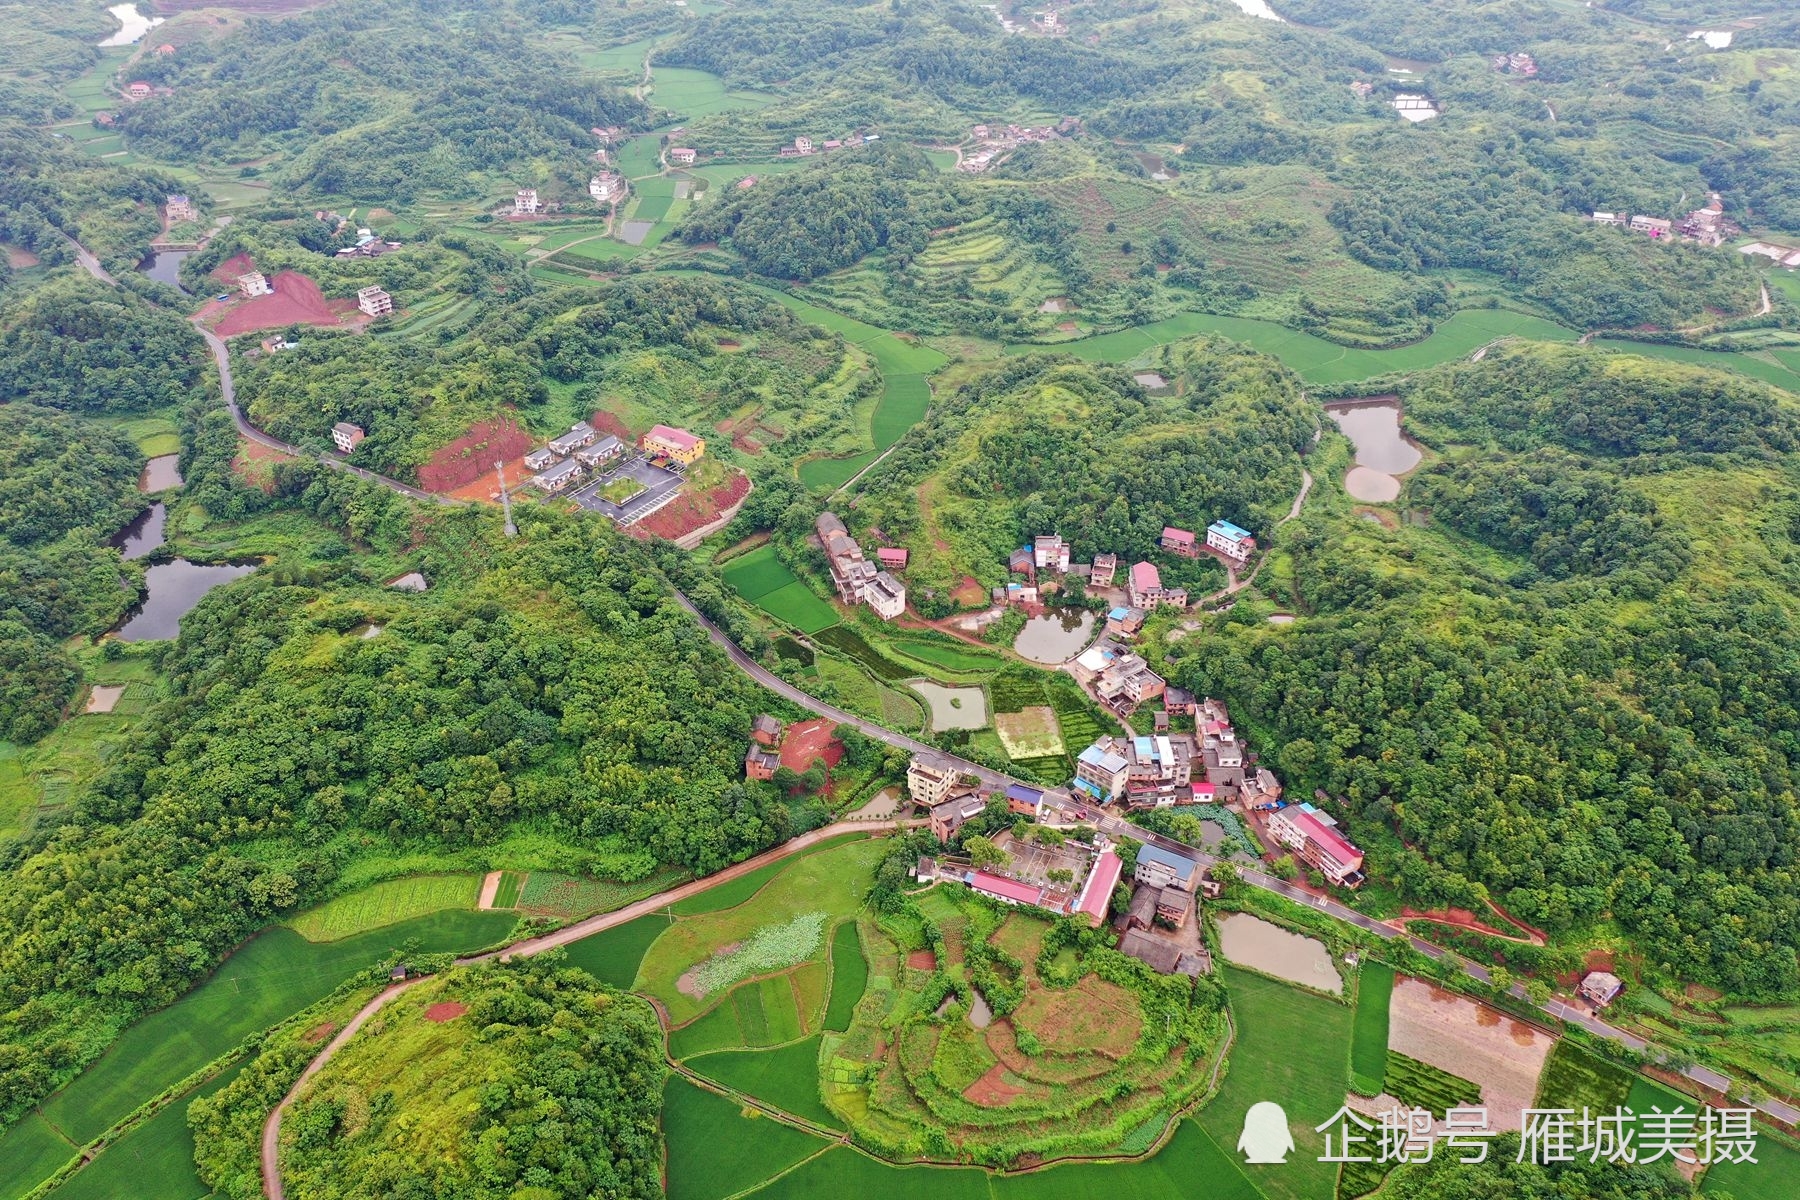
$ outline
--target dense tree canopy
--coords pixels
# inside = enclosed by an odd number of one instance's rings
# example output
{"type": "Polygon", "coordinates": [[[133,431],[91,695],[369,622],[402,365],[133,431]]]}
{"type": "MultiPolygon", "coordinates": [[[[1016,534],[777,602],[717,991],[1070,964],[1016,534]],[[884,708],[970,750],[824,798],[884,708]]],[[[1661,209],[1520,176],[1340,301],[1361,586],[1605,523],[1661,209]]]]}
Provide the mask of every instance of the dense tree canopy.
{"type": "Polygon", "coordinates": [[[198,335],[175,313],[156,307],[127,291],[111,288],[84,275],[70,275],[45,284],[0,314],[0,402],[17,401],[91,414],[137,412],[184,403],[193,395],[201,379],[204,348],[198,335]]]}

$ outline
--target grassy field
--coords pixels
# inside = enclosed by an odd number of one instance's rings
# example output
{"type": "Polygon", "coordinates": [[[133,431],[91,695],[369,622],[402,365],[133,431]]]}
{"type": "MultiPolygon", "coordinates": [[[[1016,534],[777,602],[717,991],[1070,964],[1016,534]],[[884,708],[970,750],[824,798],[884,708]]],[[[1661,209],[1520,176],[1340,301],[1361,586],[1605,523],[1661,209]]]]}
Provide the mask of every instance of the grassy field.
{"type": "Polygon", "coordinates": [[[670,918],[661,913],[653,913],[582,939],[569,945],[565,951],[569,964],[585,970],[603,982],[619,988],[630,988],[647,949],[669,926],[670,918]]]}
{"type": "Polygon", "coordinates": [[[192,1100],[221,1090],[241,1069],[241,1065],[226,1070],[184,1098],[170,1104],[140,1126],[134,1128],[50,1194],[56,1200],[115,1200],[128,1195],[135,1200],[191,1200],[211,1194],[194,1169],[194,1141],[187,1122],[187,1111],[192,1100]]]}
{"type": "MultiPolygon", "coordinates": [[[[661,1000],[676,1025],[691,1019],[716,1002],[716,997],[697,998],[681,992],[676,983],[685,972],[708,959],[720,947],[747,939],[758,930],[790,921],[806,913],[821,912],[834,916],[849,916],[857,910],[868,887],[873,867],[887,849],[879,840],[857,840],[785,863],[777,877],[748,901],[728,910],[681,917],[658,938],[645,956],[638,973],[637,987],[661,1000]]],[[[823,958],[822,944],[808,958],[823,958]]],[[[740,1020],[746,1015],[740,1005],[740,1020]]]]}
{"type": "Polygon", "coordinates": [[[1706,1189],[1730,1194],[1734,1200],[1791,1200],[1800,1193],[1800,1150],[1764,1136],[1758,1140],[1755,1163],[1728,1163],[1710,1168],[1703,1179],[1706,1189]]]}
{"type": "Polygon", "coordinates": [[[503,871],[492,902],[495,909],[510,909],[516,907],[519,901],[522,888],[528,877],[517,872],[503,871]]]}
{"type": "Polygon", "coordinates": [[[746,1115],[735,1102],[674,1076],[664,1086],[663,1125],[666,1140],[667,1200],[723,1200],[753,1187],[825,1148],[830,1142],[759,1115],[746,1115]]]}
{"type": "Polygon", "coordinates": [[[44,1116],[73,1140],[83,1144],[112,1126],[140,1103],[212,1061],[251,1033],[268,1027],[322,997],[359,970],[375,965],[399,946],[415,940],[420,953],[475,949],[501,939],[515,923],[511,913],[442,912],[335,942],[313,944],[286,927],[266,931],[237,951],[206,981],[172,1005],[127,1028],[106,1055],[43,1105],[44,1116]]]}
{"type": "Polygon", "coordinates": [[[868,978],[868,965],[862,951],[856,921],[846,921],[838,926],[833,935],[831,951],[831,982],[829,1002],[822,1026],[828,1031],[842,1032],[848,1029],[857,1003],[866,989],[868,978]]]}
{"type": "Polygon", "coordinates": [[[0,1136],[0,1200],[18,1200],[76,1155],[76,1149],[36,1113],[30,1113],[0,1136]]]}
{"type": "Polygon", "coordinates": [[[1539,1108],[1566,1108],[1581,1112],[1584,1108],[1597,1112],[1610,1112],[1626,1102],[1634,1078],[1631,1072],[1602,1060],[1564,1038],[1553,1048],[1541,1075],[1536,1103],[1539,1108]]]}
{"type": "Polygon", "coordinates": [[[851,833],[822,842],[786,859],[770,863],[673,904],[671,911],[678,917],[688,917],[721,911],[744,903],[788,867],[808,857],[834,849],[854,841],[866,840],[863,835],[851,833]]]}
{"type": "Polygon", "coordinates": [[[694,1070],[726,1086],[826,1128],[842,1128],[842,1123],[826,1108],[819,1094],[818,1058],[820,1039],[815,1036],[775,1049],[756,1051],[729,1051],[701,1056],[686,1063],[694,1070]]]}
{"type": "Polygon", "coordinates": [[[312,942],[330,942],[447,909],[475,909],[482,878],[471,875],[435,875],[385,881],[335,899],[290,918],[285,924],[312,942]]]}
{"type": "Polygon", "coordinates": [[[1351,1038],[1352,1013],[1349,1007],[1251,973],[1223,965],[1221,975],[1229,990],[1237,1035],[1219,1095],[1198,1114],[1199,1125],[1221,1146],[1235,1147],[1251,1104],[1273,1100],[1285,1109],[1297,1148],[1283,1166],[1246,1166],[1242,1171],[1269,1200],[1332,1200],[1335,1190],[1335,1165],[1316,1161],[1324,1151],[1323,1135],[1314,1131],[1344,1103],[1344,1067],[1351,1038]]]}
{"type": "Polygon", "coordinates": [[[1352,1090],[1371,1096],[1380,1094],[1384,1082],[1389,1028],[1389,1011],[1394,978],[1394,970],[1382,963],[1368,962],[1360,967],[1357,999],[1353,1023],[1350,1062],[1350,1079],[1352,1090]]]}
{"type": "Polygon", "coordinates": [[[562,921],[574,921],[598,913],[613,911],[683,883],[691,878],[690,873],[680,869],[663,867],[632,883],[591,879],[552,872],[531,872],[518,890],[517,907],[535,916],[543,916],[562,921]]]}
{"type": "Polygon", "coordinates": [[[764,546],[731,562],[722,573],[725,581],[749,601],[773,616],[807,633],[815,633],[838,623],[838,615],[832,607],[792,574],[776,557],[772,546],[764,546]]]}
{"type": "Polygon", "coordinates": [[[1789,366],[1782,356],[1773,353],[1719,352],[1689,347],[1644,343],[1613,339],[1596,339],[1596,344],[1618,352],[1699,365],[1713,369],[1730,371],[1763,381],[1792,392],[1800,392],[1800,371],[1789,366]]]}

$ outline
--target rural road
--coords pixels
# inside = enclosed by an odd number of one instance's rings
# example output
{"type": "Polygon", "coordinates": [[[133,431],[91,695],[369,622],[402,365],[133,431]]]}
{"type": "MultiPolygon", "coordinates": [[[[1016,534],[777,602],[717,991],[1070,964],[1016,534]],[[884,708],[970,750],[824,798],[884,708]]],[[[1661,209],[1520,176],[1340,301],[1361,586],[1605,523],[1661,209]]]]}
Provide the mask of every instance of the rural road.
{"type": "Polygon", "coordinates": [[[95,256],[80,243],[65,233],[63,235],[75,252],[79,265],[98,281],[117,286],[117,280],[106,271],[95,256]]]}
{"type": "MultiPolygon", "coordinates": [[[[893,827],[890,822],[839,822],[809,832],[714,874],[678,886],[609,913],[600,914],[537,937],[525,939],[499,950],[456,960],[459,965],[515,956],[530,956],[571,943],[650,914],[831,839],[848,834],[872,834],[893,827]]],[[[430,977],[423,976],[389,986],[368,1002],[316,1056],[266,1119],[261,1140],[261,1170],[265,1200],[284,1200],[285,1193],[279,1171],[280,1133],[283,1116],[306,1085],[376,1012],[403,993],[430,977]]]]}

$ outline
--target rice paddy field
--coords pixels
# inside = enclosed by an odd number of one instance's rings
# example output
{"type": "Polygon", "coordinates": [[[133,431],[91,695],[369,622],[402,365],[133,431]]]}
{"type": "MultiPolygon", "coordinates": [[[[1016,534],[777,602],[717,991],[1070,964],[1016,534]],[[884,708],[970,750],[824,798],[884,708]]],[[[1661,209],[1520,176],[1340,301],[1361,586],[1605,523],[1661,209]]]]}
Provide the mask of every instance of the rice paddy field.
{"type": "Polygon", "coordinates": [[[447,909],[475,909],[481,881],[476,875],[435,875],[385,881],[332,900],[294,916],[284,923],[311,942],[329,942],[447,909]]]}
{"type": "Polygon", "coordinates": [[[841,1129],[843,1123],[827,1109],[820,1097],[818,1060],[820,1039],[815,1035],[777,1049],[758,1051],[724,1051],[689,1059],[686,1065],[720,1084],[826,1128],[841,1129]]]}
{"type": "Polygon", "coordinates": [[[1395,975],[1392,968],[1377,962],[1367,962],[1360,966],[1350,1054],[1350,1088],[1360,1094],[1370,1096],[1379,1095],[1384,1088],[1389,1030],[1389,1012],[1395,975]]]}
{"type": "Polygon", "coordinates": [[[1735,1200],[1790,1200],[1800,1194],[1800,1146],[1775,1140],[1765,1134],[1758,1140],[1755,1163],[1732,1163],[1713,1166],[1706,1173],[1703,1183],[1708,1190],[1729,1194],[1735,1200]]]}
{"type": "Polygon", "coordinates": [[[660,912],[644,916],[570,944],[564,952],[570,965],[586,971],[602,982],[621,989],[629,989],[636,977],[645,953],[649,947],[667,929],[673,918],[660,912]]]}
{"type": "Polygon", "coordinates": [[[19,1200],[77,1154],[77,1148],[61,1135],[40,1116],[32,1112],[0,1135],[0,1200],[19,1200]]]}
{"type": "Polygon", "coordinates": [[[817,633],[838,623],[838,615],[835,609],[796,577],[778,559],[772,546],[764,546],[731,561],[722,571],[723,579],[746,600],[779,620],[809,634],[817,633]]]}
{"type": "Polygon", "coordinates": [[[250,1034],[273,1025],[324,996],[360,970],[377,965],[398,946],[416,940],[417,953],[474,950],[500,940],[515,924],[511,913],[445,911],[332,942],[310,942],[289,928],[266,930],[231,956],[214,974],[175,1003],[128,1027],[104,1056],[41,1106],[44,1117],[76,1144],[91,1141],[145,1101],[213,1061],[250,1034]]]}
{"type": "Polygon", "coordinates": [[[241,1065],[229,1068],[188,1095],[166,1106],[144,1123],[131,1130],[92,1161],[48,1194],[56,1200],[113,1200],[128,1196],[136,1200],[191,1200],[210,1195],[210,1191],[199,1178],[194,1167],[194,1141],[187,1122],[188,1109],[193,1100],[214,1093],[228,1084],[241,1069],[241,1065]]]}
{"type": "Polygon", "coordinates": [[[1597,1112],[1610,1112],[1624,1104],[1632,1088],[1634,1076],[1630,1071],[1601,1059],[1564,1038],[1553,1048],[1540,1077],[1536,1106],[1542,1108],[1566,1108],[1579,1112],[1585,1109],[1597,1112]]]}

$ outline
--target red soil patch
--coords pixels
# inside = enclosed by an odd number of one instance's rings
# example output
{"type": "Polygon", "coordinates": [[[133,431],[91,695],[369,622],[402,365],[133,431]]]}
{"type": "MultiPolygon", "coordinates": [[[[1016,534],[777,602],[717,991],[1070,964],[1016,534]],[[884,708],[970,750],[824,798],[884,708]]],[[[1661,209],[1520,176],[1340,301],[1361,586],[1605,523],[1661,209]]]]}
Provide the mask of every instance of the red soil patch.
{"type": "Polygon", "coordinates": [[[243,482],[268,494],[272,494],[274,487],[274,464],[288,460],[292,457],[284,452],[246,439],[240,439],[237,452],[232,461],[232,472],[243,482]]]}
{"type": "Polygon", "coordinates": [[[951,598],[964,608],[972,608],[985,607],[990,600],[990,593],[973,576],[965,576],[951,593],[951,598]]]}
{"type": "Polygon", "coordinates": [[[1515,937],[1513,933],[1501,930],[1480,920],[1469,910],[1461,909],[1418,910],[1405,906],[1401,915],[1403,920],[1419,919],[1498,937],[1515,937]]]}
{"type": "Polygon", "coordinates": [[[29,250],[15,245],[7,244],[0,247],[4,250],[9,266],[15,269],[23,269],[37,266],[40,262],[39,257],[29,250]]]}
{"type": "Polygon", "coordinates": [[[240,253],[227,259],[210,273],[210,277],[222,283],[236,284],[238,277],[255,269],[253,260],[248,254],[240,253]]]}
{"type": "Polygon", "coordinates": [[[907,957],[907,966],[914,969],[929,972],[935,971],[937,963],[935,953],[929,949],[922,949],[910,952],[907,957]]]}
{"type": "Polygon", "coordinates": [[[752,455],[760,455],[764,449],[763,444],[749,437],[740,434],[731,437],[731,445],[740,451],[752,455]]]}
{"type": "Polygon", "coordinates": [[[275,294],[252,298],[233,305],[214,325],[214,331],[223,337],[299,324],[334,327],[344,324],[342,317],[358,311],[354,300],[344,299],[327,301],[316,283],[305,275],[292,271],[277,272],[271,281],[275,294]]]}
{"type": "Polygon", "coordinates": [[[815,759],[824,759],[829,770],[837,766],[842,757],[843,745],[832,737],[836,724],[822,717],[788,727],[780,749],[781,764],[795,771],[803,771],[809,768],[815,759]]]}
{"type": "Polygon", "coordinates": [[[594,412],[590,418],[590,424],[602,433],[615,435],[628,444],[635,444],[639,438],[623,422],[617,414],[603,410],[594,412]]]}
{"type": "Polygon", "coordinates": [[[461,1016],[467,1011],[466,1006],[457,1002],[443,1001],[432,1004],[426,1011],[425,1015],[426,1019],[435,1023],[443,1023],[461,1016]]]}
{"type": "Polygon", "coordinates": [[[982,1107],[992,1108],[1003,1107],[1018,1097],[1026,1094],[1027,1090],[1007,1083],[1004,1079],[1006,1069],[1004,1065],[997,1063],[963,1091],[963,1097],[970,1102],[982,1107]]]}
{"type": "Polygon", "coordinates": [[[1079,328],[1077,322],[1067,321],[1059,323],[1056,327],[1058,332],[1069,333],[1077,333],[1079,328]]]}
{"type": "Polygon", "coordinates": [[[735,470],[725,482],[704,493],[696,493],[686,486],[676,499],[654,513],[636,522],[631,528],[632,533],[671,539],[676,539],[703,527],[743,499],[750,491],[750,481],[747,475],[735,470]]]}
{"type": "Polygon", "coordinates": [[[1597,949],[1587,952],[1584,967],[1585,972],[1602,971],[1610,973],[1615,972],[1615,959],[1612,950],[1597,949]]]}
{"type": "Polygon", "coordinates": [[[332,1034],[338,1028],[334,1022],[326,1021],[312,1028],[302,1035],[300,1039],[304,1044],[317,1044],[332,1034]]]}
{"type": "MultiPolygon", "coordinates": [[[[467,498],[486,499],[497,484],[493,472],[494,461],[519,459],[531,448],[532,438],[510,416],[473,424],[464,435],[435,452],[417,471],[422,489],[434,492],[451,492],[472,483],[481,483],[480,496],[467,498]]],[[[522,482],[522,476],[516,472],[508,472],[508,486],[522,482]]]]}

